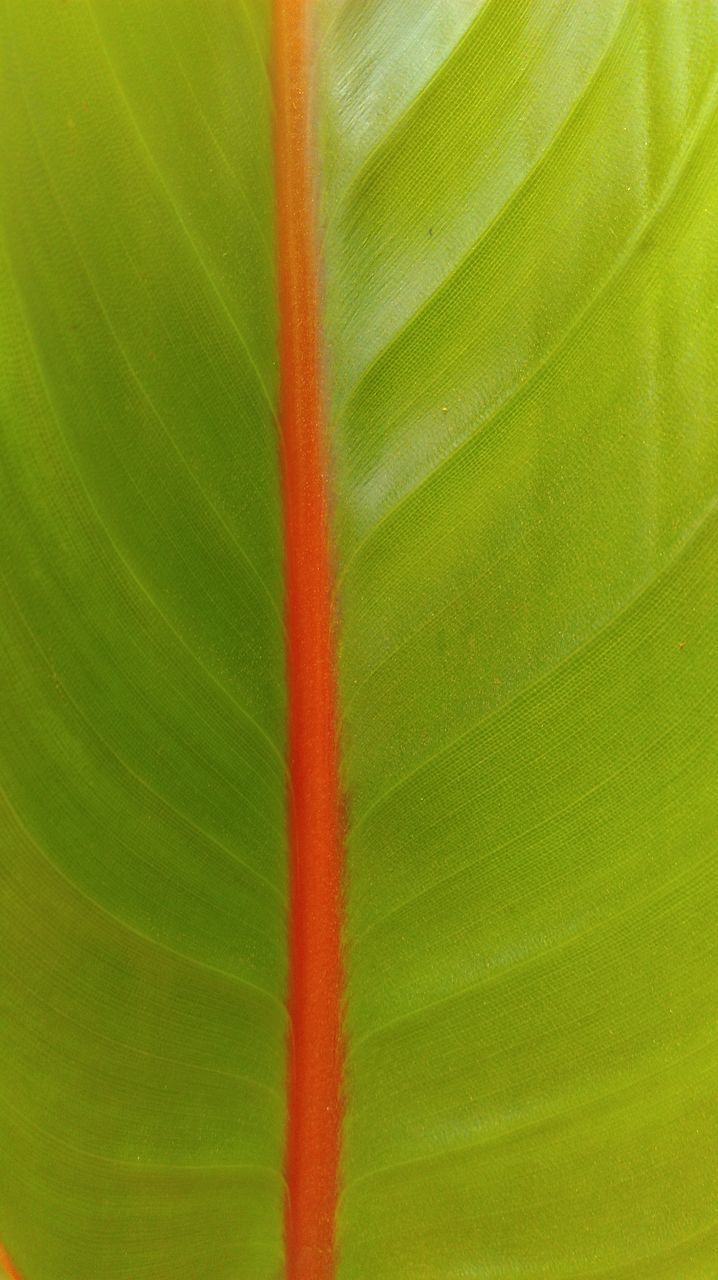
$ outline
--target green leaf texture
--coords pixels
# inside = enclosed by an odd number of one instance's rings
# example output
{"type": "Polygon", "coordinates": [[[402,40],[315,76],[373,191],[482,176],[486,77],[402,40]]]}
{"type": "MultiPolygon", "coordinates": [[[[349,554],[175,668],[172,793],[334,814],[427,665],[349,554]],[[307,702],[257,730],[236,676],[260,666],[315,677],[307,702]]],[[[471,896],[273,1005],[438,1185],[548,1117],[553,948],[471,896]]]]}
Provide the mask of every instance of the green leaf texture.
{"type": "Polygon", "coordinates": [[[347,874],[348,1051],[344,1167],[339,1219],[340,1280],[508,1280],[715,1280],[718,1264],[716,721],[718,555],[716,319],[718,264],[717,6],[709,0],[364,0],[322,0],[320,18],[320,111],[331,440],[334,453],[344,771],[350,811],[347,874]]]}
{"type": "Polygon", "coordinates": [[[230,1280],[276,1277],[281,1265],[286,963],[281,535],[274,416],[276,370],[267,4],[4,0],[0,19],[2,196],[0,323],[2,646],[0,961],[4,1035],[0,1078],[0,1234],[27,1280],[230,1280]]]}
{"type": "MultiPolygon", "coordinates": [[[[711,1280],[718,1274],[718,866],[718,608],[718,0],[314,0],[317,173],[337,586],[343,787],[346,793],[346,1068],[338,1280],[711,1280]]],[[[277,1280],[281,1276],[287,967],[283,592],[276,422],[276,336],[268,0],[5,0],[0,5],[0,691],[0,1002],[0,1235],[27,1280],[277,1280]]]]}

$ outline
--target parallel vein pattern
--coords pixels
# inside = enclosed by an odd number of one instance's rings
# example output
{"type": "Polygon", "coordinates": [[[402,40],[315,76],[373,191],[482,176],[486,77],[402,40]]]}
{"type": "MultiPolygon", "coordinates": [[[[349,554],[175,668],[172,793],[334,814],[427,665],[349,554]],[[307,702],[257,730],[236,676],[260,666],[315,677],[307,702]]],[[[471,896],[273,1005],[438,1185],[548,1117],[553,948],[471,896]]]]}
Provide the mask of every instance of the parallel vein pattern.
{"type": "Polygon", "coordinates": [[[320,24],[327,344],[334,460],[344,784],[350,801],[347,876],[348,1049],[344,1159],[338,1230],[341,1280],[460,1277],[572,1280],[713,1280],[718,1264],[717,790],[718,375],[714,324],[718,299],[718,7],[697,0],[585,3],[562,0],[512,0],[418,5],[415,25],[400,0],[322,0],[320,24]]]}
{"type": "Polygon", "coordinates": [[[0,1075],[0,1238],[25,1280],[236,1280],[239,1275],[274,1278],[281,1264],[286,952],[285,794],[281,528],[276,455],[275,327],[267,6],[93,1],[29,5],[11,0],[1,9],[0,440],[3,726],[0,735],[0,977],[4,1047],[0,1075]]]}

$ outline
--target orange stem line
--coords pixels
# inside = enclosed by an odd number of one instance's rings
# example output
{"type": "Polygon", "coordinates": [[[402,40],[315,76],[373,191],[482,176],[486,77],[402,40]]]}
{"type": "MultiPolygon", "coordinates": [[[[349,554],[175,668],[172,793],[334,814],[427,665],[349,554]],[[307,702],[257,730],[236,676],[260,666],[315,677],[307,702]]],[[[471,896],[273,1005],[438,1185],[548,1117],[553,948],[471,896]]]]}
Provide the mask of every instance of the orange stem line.
{"type": "Polygon", "coordinates": [[[15,1267],[9,1255],[1,1243],[0,1246],[0,1274],[4,1274],[10,1280],[22,1280],[22,1277],[15,1267]]]}
{"type": "Polygon", "coordinates": [[[335,667],[327,491],[327,465],[322,408],[318,294],[310,153],[311,127],[309,93],[308,19],[311,0],[274,0],[275,145],[279,320],[281,466],[282,470],[287,633],[290,883],[290,1041],[288,1074],[287,1195],[285,1230],[287,1280],[331,1280],[335,1272],[334,1239],[341,1116],[342,1033],[341,1029],[342,972],[340,947],[342,858],[342,830],[338,767],[335,667]]]}
{"type": "MultiPolygon", "coordinates": [[[[340,943],[341,930],[342,824],[338,764],[335,670],[327,492],[327,463],[324,442],[318,326],[318,295],[310,159],[310,119],[308,89],[308,0],[274,0],[274,60],[276,223],[278,267],[280,388],[279,409],[284,526],[288,702],[290,900],[288,1119],[286,1159],[287,1190],[285,1237],[287,1280],[333,1280],[335,1269],[334,1237],[341,1121],[341,1075],[343,1055],[341,1011],[343,984],[340,943]]],[[[0,1244],[0,1267],[11,1280],[22,1279],[0,1244]]]]}

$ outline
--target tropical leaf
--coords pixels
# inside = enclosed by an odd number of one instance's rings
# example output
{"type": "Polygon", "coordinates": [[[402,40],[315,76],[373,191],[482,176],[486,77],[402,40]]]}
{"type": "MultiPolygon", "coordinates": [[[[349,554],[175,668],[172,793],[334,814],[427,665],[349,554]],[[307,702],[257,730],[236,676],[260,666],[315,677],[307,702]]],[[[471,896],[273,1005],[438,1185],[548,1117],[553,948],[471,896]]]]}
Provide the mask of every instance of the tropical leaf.
{"type": "Polygon", "coordinates": [[[407,1277],[695,1278],[715,1277],[718,1110],[716,1106],[716,550],[716,296],[717,258],[716,6],[699,3],[498,3],[407,6],[395,0],[340,5],[324,3],[322,118],[327,179],[324,206],[333,443],[335,448],[344,776],[352,813],[347,845],[348,1104],[339,1224],[343,1280],[407,1277]]]}
{"type": "Polygon", "coordinates": [[[275,360],[266,6],[171,4],[21,4],[3,7],[2,489],[3,641],[3,992],[10,1005],[2,1063],[2,1238],[27,1280],[138,1280],[142,1277],[275,1276],[281,1247],[286,935],[280,524],[274,420],[275,360]]]}
{"type": "Polygon", "coordinates": [[[707,0],[365,0],[278,0],[274,10],[310,18],[320,258],[342,779],[346,808],[344,930],[346,1048],[336,1255],[284,1241],[288,951],[289,901],[283,535],[279,471],[274,205],[269,0],[5,2],[1,14],[0,360],[2,633],[2,982],[5,1039],[0,1071],[0,1239],[25,1280],[328,1280],[542,1280],[715,1280],[718,1258],[716,743],[717,612],[718,3],[707,0]]]}

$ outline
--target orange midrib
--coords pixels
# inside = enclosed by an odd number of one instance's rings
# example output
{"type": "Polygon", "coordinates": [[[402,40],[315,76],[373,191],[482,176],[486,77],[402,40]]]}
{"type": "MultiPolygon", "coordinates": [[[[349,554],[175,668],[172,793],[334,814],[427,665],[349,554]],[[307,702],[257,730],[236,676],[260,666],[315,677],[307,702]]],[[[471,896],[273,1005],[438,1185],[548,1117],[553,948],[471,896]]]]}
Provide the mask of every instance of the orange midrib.
{"type": "MultiPolygon", "coordinates": [[[[309,147],[308,24],[310,0],[274,0],[274,74],[277,270],[279,307],[280,445],[283,500],[287,650],[290,887],[288,1125],[285,1169],[287,1186],[285,1241],[287,1280],[333,1280],[335,1273],[334,1233],[341,1120],[342,1035],[341,1030],[342,969],[340,953],[342,832],[338,769],[335,667],[327,494],[327,469],[324,443],[318,328],[318,296],[309,147]]],[[[0,1244],[0,1271],[11,1280],[23,1280],[0,1244]]]]}
{"type": "Polygon", "coordinates": [[[4,1247],[0,1243],[0,1275],[4,1275],[10,1280],[22,1280],[21,1275],[14,1266],[10,1257],[4,1247]]]}
{"type": "Polygon", "coordinates": [[[279,317],[280,399],[279,409],[284,525],[288,700],[290,893],[289,1004],[291,1029],[288,1076],[287,1193],[285,1235],[287,1280],[331,1280],[335,1273],[334,1235],[340,1131],[341,1037],[341,811],[338,775],[334,645],[327,495],[327,468],[322,410],[317,273],[310,156],[310,122],[308,28],[311,0],[275,0],[274,30],[275,158],[279,317]]]}

